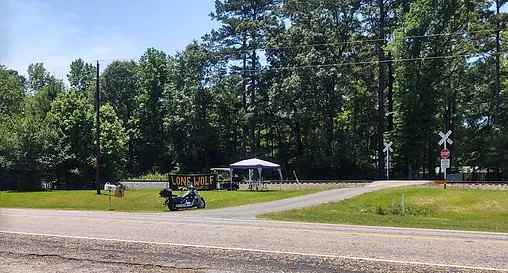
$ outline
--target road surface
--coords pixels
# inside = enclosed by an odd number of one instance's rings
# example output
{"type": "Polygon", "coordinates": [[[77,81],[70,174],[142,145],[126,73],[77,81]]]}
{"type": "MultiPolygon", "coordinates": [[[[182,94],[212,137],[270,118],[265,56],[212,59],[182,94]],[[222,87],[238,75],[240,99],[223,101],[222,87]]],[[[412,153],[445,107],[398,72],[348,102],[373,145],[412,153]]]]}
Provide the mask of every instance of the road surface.
{"type": "MultiPolygon", "coordinates": [[[[499,271],[508,272],[508,235],[504,234],[465,232],[437,231],[431,230],[295,223],[254,220],[232,220],[165,214],[148,214],[31,210],[1,210],[0,238],[2,265],[9,269],[2,272],[16,272],[9,268],[9,264],[20,272],[46,272],[31,268],[35,265],[68,266],[75,263],[74,268],[85,268],[84,272],[92,272],[90,266],[97,263],[106,272],[115,272],[110,266],[125,266],[137,273],[138,267],[147,268],[156,267],[145,272],[157,272],[171,269],[200,269],[195,272],[257,272],[258,266],[265,266],[261,272],[492,272],[499,271]],[[33,262],[19,263],[27,259],[33,262]]],[[[67,272],[59,267],[51,272],[67,272]]]]}
{"type": "Polygon", "coordinates": [[[206,215],[187,213],[130,213],[9,209],[0,209],[0,272],[190,272],[317,272],[495,272],[508,272],[508,234],[358,226],[283,222],[248,219],[219,218],[217,213],[206,215]]]}

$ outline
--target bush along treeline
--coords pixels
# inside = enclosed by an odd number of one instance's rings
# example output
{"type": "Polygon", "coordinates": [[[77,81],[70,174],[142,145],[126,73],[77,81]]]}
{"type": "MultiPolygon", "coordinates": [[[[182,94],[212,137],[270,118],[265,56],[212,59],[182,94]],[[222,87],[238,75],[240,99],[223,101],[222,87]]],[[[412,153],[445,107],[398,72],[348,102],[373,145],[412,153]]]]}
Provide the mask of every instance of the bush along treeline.
{"type": "MultiPolygon", "coordinates": [[[[219,27],[172,56],[151,47],[137,60],[111,62],[100,72],[101,112],[101,166],[105,181],[137,176],[152,172],[166,173],[176,169],[186,172],[199,172],[252,156],[278,161],[290,177],[295,170],[299,178],[375,178],[384,175],[383,142],[391,140],[394,144],[392,171],[394,177],[433,177],[439,161],[438,131],[453,130],[452,167],[470,166],[474,172],[488,170],[494,179],[506,178],[508,164],[507,65],[502,42],[497,49],[496,42],[504,40],[506,16],[496,13],[495,1],[365,0],[336,1],[274,0],[217,0],[211,17],[219,27]]],[[[78,58],[71,63],[66,83],[50,74],[41,62],[29,65],[26,77],[4,66],[0,70],[0,183],[25,183],[27,187],[48,176],[68,185],[83,186],[93,182],[95,171],[95,124],[94,103],[96,67],[93,61],[78,58]]]]}

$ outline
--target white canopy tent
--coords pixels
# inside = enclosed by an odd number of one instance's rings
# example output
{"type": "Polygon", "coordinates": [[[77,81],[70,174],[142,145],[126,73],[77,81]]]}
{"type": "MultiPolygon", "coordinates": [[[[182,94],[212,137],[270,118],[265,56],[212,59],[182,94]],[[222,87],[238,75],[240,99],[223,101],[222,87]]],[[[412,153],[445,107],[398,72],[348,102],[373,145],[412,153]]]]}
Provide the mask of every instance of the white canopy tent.
{"type": "MultiPolygon", "coordinates": [[[[230,165],[230,169],[231,185],[232,183],[233,172],[236,168],[236,170],[252,170],[257,169],[259,178],[257,182],[261,184],[262,184],[262,170],[265,169],[273,169],[278,171],[280,179],[282,180],[282,175],[280,165],[267,161],[258,159],[256,158],[253,158],[244,160],[231,164],[230,165]]],[[[249,179],[251,182],[251,174],[249,171],[249,179]]]]}

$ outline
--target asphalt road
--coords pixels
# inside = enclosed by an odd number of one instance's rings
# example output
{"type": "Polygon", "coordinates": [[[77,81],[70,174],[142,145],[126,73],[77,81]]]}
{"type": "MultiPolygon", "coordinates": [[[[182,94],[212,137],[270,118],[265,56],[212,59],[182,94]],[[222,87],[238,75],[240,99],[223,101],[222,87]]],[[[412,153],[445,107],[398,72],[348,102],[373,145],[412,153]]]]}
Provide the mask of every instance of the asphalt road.
{"type": "Polygon", "coordinates": [[[224,219],[213,213],[207,216],[190,213],[130,213],[5,209],[0,209],[0,272],[228,272],[434,272],[508,272],[508,234],[430,230],[280,222],[249,219],[224,219]]]}

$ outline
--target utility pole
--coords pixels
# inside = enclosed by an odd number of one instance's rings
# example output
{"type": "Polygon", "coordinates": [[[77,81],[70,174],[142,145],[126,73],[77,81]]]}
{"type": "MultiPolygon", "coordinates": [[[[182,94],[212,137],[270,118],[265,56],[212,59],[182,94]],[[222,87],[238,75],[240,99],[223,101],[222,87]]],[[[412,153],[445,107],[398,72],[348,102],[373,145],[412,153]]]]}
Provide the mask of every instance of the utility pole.
{"type": "Polygon", "coordinates": [[[500,78],[500,17],[499,19],[500,13],[500,6],[501,8],[500,0],[496,0],[496,86],[495,103],[493,119],[493,124],[496,124],[498,120],[499,111],[500,97],[500,91],[501,87],[500,78]]]}
{"type": "Polygon", "coordinates": [[[386,128],[388,132],[393,130],[394,123],[393,112],[393,86],[395,78],[394,77],[393,64],[393,60],[391,52],[389,50],[388,55],[388,61],[389,59],[388,66],[388,92],[387,97],[388,95],[387,101],[388,103],[385,115],[387,118],[387,124],[386,128]]]}
{"type": "Polygon", "coordinates": [[[100,71],[99,65],[99,61],[97,61],[96,72],[96,95],[95,93],[96,99],[96,134],[96,186],[96,190],[98,195],[101,195],[100,165],[101,150],[100,149],[100,94],[99,69],[100,71]]]}
{"type": "Polygon", "coordinates": [[[383,172],[385,168],[385,162],[383,156],[384,141],[385,119],[385,96],[384,94],[386,86],[385,77],[385,69],[384,64],[385,60],[385,56],[383,47],[385,42],[385,20],[386,14],[385,9],[384,0],[377,0],[379,11],[379,20],[378,24],[379,28],[379,40],[377,44],[377,55],[379,63],[378,84],[378,146],[377,152],[378,158],[378,177],[381,178],[384,176],[383,172]]]}

